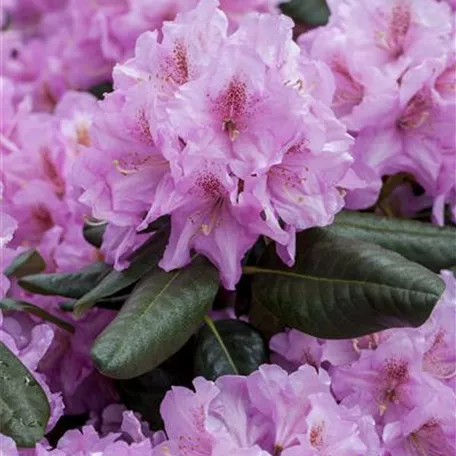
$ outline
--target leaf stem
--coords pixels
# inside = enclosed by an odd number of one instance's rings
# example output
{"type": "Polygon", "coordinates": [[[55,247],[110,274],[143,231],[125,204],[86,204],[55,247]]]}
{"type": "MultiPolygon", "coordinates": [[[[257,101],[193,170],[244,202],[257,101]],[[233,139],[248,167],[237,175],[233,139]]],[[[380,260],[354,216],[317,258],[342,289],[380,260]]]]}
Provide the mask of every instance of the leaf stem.
{"type": "Polygon", "coordinates": [[[239,375],[239,372],[234,362],[219,333],[215,325],[213,320],[208,316],[207,315],[203,318],[208,327],[210,328],[220,345],[230,365],[233,370],[234,374],[239,375]]]}
{"type": "Polygon", "coordinates": [[[257,267],[253,266],[244,266],[242,269],[242,273],[246,275],[252,275],[260,271],[257,267]]]}
{"type": "Polygon", "coordinates": [[[28,309],[29,312],[43,319],[44,320],[49,322],[72,334],[76,331],[75,330],[74,326],[67,322],[49,313],[44,314],[39,311],[37,311],[33,309],[28,309]]]}

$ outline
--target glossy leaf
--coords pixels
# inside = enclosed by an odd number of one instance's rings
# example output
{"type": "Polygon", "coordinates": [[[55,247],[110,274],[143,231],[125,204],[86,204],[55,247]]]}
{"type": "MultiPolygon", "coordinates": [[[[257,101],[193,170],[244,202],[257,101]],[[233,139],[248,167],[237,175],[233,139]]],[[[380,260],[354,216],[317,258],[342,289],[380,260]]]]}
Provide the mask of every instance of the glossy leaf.
{"type": "Polygon", "coordinates": [[[197,336],[196,348],[194,362],[194,376],[202,375],[209,380],[214,380],[222,375],[234,374],[247,375],[256,370],[262,364],[268,362],[268,349],[260,333],[248,324],[241,321],[232,319],[233,320],[220,320],[213,323],[218,334],[216,335],[210,325],[205,325],[199,332],[197,336]]]}
{"type": "Polygon", "coordinates": [[[130,379],[116,381],[116,386],[123,404],[130,410],[140,413],[143,419],[147,421],[151,425],[153,429],[159,429],[163,427],[163,424],[160,413],[160,405],[166,393],[173,386],[179,385],[181,379],[169,371],[161,367],[157,368],[140,376],[130,379]]]}
{"type": "Polygon", "coordinates": [[[31,249],[24,252],[16,257],[13,261],[5,270],[5,275],[9,277],[20,278],[27,275],[39,273],[45,270],[46,265],[44,260],[36,249],[31,249]]]}
{"type": "Polygon", "coordinates": [[[193,354],[194,350],[193,338],[185,346],[174,355],[159,366],[152,370],[147,372],[140,376],[131,379],[119,380],[115,382],[116,388],[119,393],[122,402],[130,410],[140,413],[142,418],[150,424],[152,429],[159,429],[163,428],[163,422],[160,413],[160,405],[166,393],[170,390],[172,386],[183,386],[190,387],[194,378],[193,371],[193,354]]]}
{"type": "MultiPolygon", "coordinates": [[[[111,310],[119,310],[128,298],[130,294],[120,294],[122,295],[109,297],[97,301],[95,305],[97,308],[101,308],[111,310]]],[[[59,303],[59,307],[62,311],[67,312],[73,312],[77,301],[75,300],[72,300],[59,303]]]]}
{"type": "Polygon", "coordinates": [[[80,298],[91,291],[112,269],[105,264],[101,263],[95,263],[79,271],[72,273],[62,273],[40,274],[26,276],[19,280],[19,285],[26,290],[32,293],[44,295],[53,295],[66,297],[76,299],[80,298]]]}
{"type": "Polygon", "coordinates": [[[170,225],[170,217],[169,215],[165,215],[160,217],[148,225],[145,229],[140,231],[140,233],[151,233],[158,230],[163,229],[170,225]]]}
{"type": "Polygon", "coordinates": [[[4,344],[0,342],[0,433],[12,437],[19,447],[32,447],[44,437],[46,426],[50,416],[50,407],[45,394],[41,387],[24,365],[20,361],[4,344]]]}
{"type": "Polygon", "coordinates": [[[266,308],[253,296],[251,306],[249,313],[249,321],[252,326],[256,329],[268,340],[277,333],[281,332],[285,329],[284,326],[272,312],[266,308]]]}
{"type": "Polygon", "coordinates": [[[215,297],[218,287],[218,274],[215,268],[203,258],[197,257],[188,267],[167,273],[157,267],[140,281],[115,319],[97,339],[92,350],[92,357],[98,369],[105,375],[119,379],[131,378],[142,374],[156,367],[180,349],[198,328],[215,297]]]}
{"type": "Polygon", "coordinates": [[[59,327],[69,332],[74,332],[74,327],[66,321],[62,320],[43,309],[30,303],[22,301],[18,301],[7,298],[3,298],[0,302],[0,310],[8,312],[8,311],[25,312],[36,316],[44,320],[54,324],[59,327]]]}
{"type": "Polygon", "coordinates": [[[296,265],[292,268],[286,267],[276,255],[274,246],[270,246],[258,266],[245,268],[246,273],[254,274],[253,294],[255,298],[281,321],[291,327],[321,338],[353,338],[392,327],[419,326],[425,322],[444,290],[444,283],[438,276],[419,264],[414,263],[394,252],[384,249],[377,245],[351,239],[318,229],[312,229],[298,235],[296,265]]]}
{"type": "Polygon", "coordinates": [[[91,87],[89,90],[90,93],[99,99],[103,99],[105,94],[113,91],[113,86],[112,82],[108,81],[107,81],[91,87]]]}
{"type": "Polygon", "coordinates": [[[291,17],[295,22],[302,23],[314,26],[325,25],[328,21],[330,12],[325,0],[291,0],[291,1],[282,3],[280,6],[283,13],[291,17]]]}
{"type": "Polygon", "coordinates": [[[79,299],[75,305],[75,309],[74,313],[76,317],[80,317],[93,307],[96,302],[104,298],[111,296],[135,283],[157,265],[164,251],[168,237],[168,229],[163,229],[155,233],[150,241],[146,242],[136,253],[129,267],[122,271],[113,270],[109,273],[91,290],[79,299]]]}
{"type": "Polygon", "coordinates": [[[366,213],[350,212],[342,212],[336,218],[336,222],[325,230],[350,238],[374,243],[400,254],[409,260],[419,263],[435,272],[439,272],[456,264],[456,227],[440,227],[427,223],[409,220],[378,216],[366,213]]]}
{"type": "Polygon", "coordinates": [[[106,222],[92,223],[86,222],[83,228],[83,235],[86,241],[95,247],[100,248],[102,244],[104,234],[106,230],[107,224],[106,222]]]}

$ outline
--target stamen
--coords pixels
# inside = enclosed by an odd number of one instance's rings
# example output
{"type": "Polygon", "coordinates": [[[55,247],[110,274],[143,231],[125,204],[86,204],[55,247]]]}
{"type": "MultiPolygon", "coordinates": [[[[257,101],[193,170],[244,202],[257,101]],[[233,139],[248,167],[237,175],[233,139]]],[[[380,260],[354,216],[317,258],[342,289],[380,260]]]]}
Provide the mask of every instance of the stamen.
{"type": "Polygon", "coordinates": [[[236,123],[231,119],[225,119],[223,122],[222,126],[222,130],[229,133],[228,134],[230,139],[233,143],[238,137],[240,132],[239,131],[236,127],[236,123]]]}
{"type": "Polygon", "coordinates": [[[413,449],[417,451],[417,456],[428,456],[427,452],[420,442],[418,436],[414,433],[413,433],[408,436],[408,439],[413,449]]]}
{"type": "Polygon", "coordinates": [[[389,403],[397,401],[396,400],[396,394],[394,389],[390,388],[386,390],[384,397],[381,403],[378,405],[379,411],[380,416],[383,416],[387,409],[389,403]]]}
{"type": "Polygon", "coordinates": [[[91,145],[91,141],[88,130],[87,126],[83,124],[78,124],[76,127],[76,140],[79,145],[87,146],[87,147],[91,145]]]}
{"type": "Polygon", "coordinates": [[[221,221],[220,212],[224,202],[224,199],[220,197],[216,201],[213,206],[210,210],[208,215],[209,217],[209,222],[201,224],[201,229],[202,233],[206,236],[210,235],[215,228],[220,225],[221,221]]]}
{"type": "Polygon", "coordinates": [[[121,174],[125,176],[137,173],[138,171],[138,169],[129,169],[131,170],[122,167],[120,164],[119,160],[115,159],[113,162],[115,167],[121,174]]]}
{"type": "Polygon", "coordinates": [[[399,127],[406,130],[412,129],[416,129],[422,126],[430,116],[430,112],[429,111],[425,111],[416,116],[412,116],[401,118],[398,122],[399,127]]]}
{"type": "Polygon", "coordinates": [[[141,167],[147,163],[149,167],[150,166],[159,167],[168,166],[168,162],[164,159],[160,158],[156,158],[152,156],[149,156],[140,160],[137,154],[132,154],[134,158],[138,158],[137,163],[132,163],[131,165],[132,169],[128,169],[123,166],[118,159],[112,160],[115,167],[121,174],[125,175],[129,175],[134,174],[141,171],[141,167]]]}

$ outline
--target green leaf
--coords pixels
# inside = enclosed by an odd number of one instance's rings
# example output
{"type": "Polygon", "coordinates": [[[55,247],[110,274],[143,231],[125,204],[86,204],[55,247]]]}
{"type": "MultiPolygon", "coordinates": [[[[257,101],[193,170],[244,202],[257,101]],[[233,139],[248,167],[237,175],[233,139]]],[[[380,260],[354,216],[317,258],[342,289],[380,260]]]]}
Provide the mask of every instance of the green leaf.
{"type": "Polygon", "coordinates": [[[61,296],[76,299],[80,298],[94,289],[97,285],[112,269],[106,264],[99,262],[91,265],[79,271],[72,273],[62,273],[40,274],[26,276],[20,279],[18,283],[22,288],[32,293],[43,295],[61,296]]]}
{"type": "Polygon", "coordinates": [[[128,409],[137,412],[141,414],[142,418],[152,425],[153,429],[159,429],[163,427],[163,424],[160,413],[160,405],[166,393],[171,387],[179,384],[179,378],[163,368],[159,367],[149,372],[138,377],[126,380],[118,380],[116,384],[122,403],[126,405],[128,409]]]}
{"type": "Polygon", "coordinates": [[[249,313],[249,320],[250,324],[262,334],[265,339],[269,340],[276,334],[283,331],[285,329],[284,326],[273,313],[266,308],[252,295],[251,306],[249,313]]]}
{"type": "Polygon", "coordinates": [[[131,378],[142,374],[156,367],[182,347],[197,329],[211,305],[218,290],[218,274],[215,268],[203,258],[197,257],[188,267],[167,273],[157,267],[141,280],[115,319],[96,340],[92,350],[92,357],[98,369],[105,375],[118,379],[131,378]]]}
{"type": "Polygon", "coordinates": [[[393,217],[400,216],[401,211],[393,196],[395,190],[399,187],[406,186],[413,187],[415,184],[414,176],[408,173],[402,172],[389,176],[385,176],[383,179],[383,184],[376,205],[386,216],[393,217]]]}
{"type": "Polygon", "coordinates": [[[410,260],[421,264],[434,272],[439,272],[456,264],[456,227],[440,227],[427,223],[410,220],[384,217],[366,213],[350,212],[342,212],[336,218],[335,223],[324,230],[346,237],[374,243],[400,254],[410,260]]]}
{"type": "Polygon", "coordinates": [[[44,260],[36,249],[31,249],[17,256],[9,266],[5,269],[5,275],[9,277],[20,278],[27,275],[39,273],[45,270],[46,265],[44,260]]]}
{"type": "Polygon", "coordinates": [[[103,99],[105,94],[113,91],[113,86],[112,82],[108,81],[107,81],[91,87],[89,90],[90,93],[99,99],[103,99]]]}
{"type": "Polygon", "coordinates": [[[90,291],[79,299],[75,306],[74,315],[78,319],[94,306],[96,302],[104,298],[109,297],[135,283],[157,265],[164,252],[169,233],[168,229],[166,228],[155,233],[150,241],[146,242],[136,253],[128,268],[122,271],[113,270],[109,273],[90,291]]]}
{"type": "Polygon", "coordinates": [[[44,437],[46,426],[50,416],[50,407],[44,392],[36,380],[20,361],[4,344],[0,342],[0,433],[12,437],[19,447],[32,447],[44,437]]]}
{"type": "Polygon", "coordinates": [[[14,300],[7,298],[3,298],[5,299],[0,300],[0,310],[4,311],[8,311],[25,312],[32,314],[44,320],[54,324],[59,327],[69,332],[74,332],[74,327],[67,322],[56,317],[43,309],[32,304],[27,302],[14,300]]]}
{"type": "Polygon", "coordinates": [[[283,13],[289,16],[296,22],[316,26],[324,25],[328,23],[330,12],[325,0],[293,0],[281,4],[280,6],[283,13]]]}
{"type": "MultiPolygon", "coordinates": [[[[119,310],[128,298],[130,294],[122,294],[118,296],[107,297],[96,302],[95,307],[100,308],[111,310],[119,310]]],[[[73,312],[77,301],[75,300],[72,300],[59,303],[59,307],[61,311],[68,312],[73,312]]]]}
{"type": "Polygon", "coordinates": [[[161,229],[167,228],[165,227],[170,224],[170,217],[169,215],[165,215],[160,217],[151,223],[144,229],[139,232],[142,233],[151,233],[161,229]]]}
{"type": "Polygon", "coordinates": [[[268,362],[268,349],[260,333],[248,324],[240,320],[218,320],[212,325],[206,325],[198,332],[194,363],[194,376],[202,375],[209,380],[214,380],[222,375],[236,374],[247,375],[258,369],[260,365],[268,362]]]}
{"type": "Polygon", "coordinates": [[[100,248],[102,244],[104,234],[107,226],[107,222],[97,222],[99,223],[85,222],[83,229],[83,235],[86,241],[90,244],[97,248],[100,248]]]}
{"type": "Polygon", "coordinates": [[[115,381],[115,385],[120,397],[122,403],[130,410],[140,413],[143,419],[147,421],[154,430],[163,429],[163,422],[160,413],[160,405],[166,393],[170,390],[172,386],[182,386],[191,387],[194,378],[193,371],[193,338],[183,348],[161,365],[150,371],[138,377],[130,379],[115,381]]]}
{"type": "Polygon", "coordinates": [[[275,253],[275,247],[271,245],[257,267],[246,267],[245,273],[254,274],[253,292],[256,299],[287,325],[317,337],[334,339],[357,337],[392,327],[419,326],[425,322],[444,290],[444,283],[438,276],[419,264],[411,262],[398,254],[375,245],[351,239],[318,229],[312,229],[298,235],[296,264],[292,269],[285,266],[275,253]]]}

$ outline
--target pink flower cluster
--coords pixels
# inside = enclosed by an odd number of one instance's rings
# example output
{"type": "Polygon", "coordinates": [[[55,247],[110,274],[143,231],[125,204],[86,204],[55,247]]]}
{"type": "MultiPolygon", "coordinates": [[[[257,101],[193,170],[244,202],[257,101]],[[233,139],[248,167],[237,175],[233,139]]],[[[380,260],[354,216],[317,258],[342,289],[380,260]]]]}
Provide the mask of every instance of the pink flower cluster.
{"type": "MultiPolygon", "coordinates": [[[[26,97],[17,104],[15,100],[15,83],[5,78],[1,78],[1,103],[6,115],[0,117],[0,149],[2,193],[0,220],[1,238],[0,264],[2,273],[16,255],[30,248],[36,248],[46,262],[46,272],[73,272],[103,258],[100,252],[85,241],[82,232],[84,221],[91,212],[78,201],[80,194],[69,181],[70,172],[80,144],[88,144],[88,129],[96,102],[92,95],[80,92],[66,92],[52,114],[30,111],[30,98],[26,97]]],[[[2,275],[1,295],[35,304],[74,326],[74,335],[56,326],[51,332],[47,351],[40,365],[40,371],[48,377],[48,384],[52,391],[62,392],[67,413],[83,413],[89,410],[99,410],[118,397],[109,383],[95,369],[90,358],[90,349],[95,338],[113,318],[114,313],[99,309],[83,320],[75,321],[70,314],[59,311],[58,304],[63,298],[38,296],[27,293],[2,275]]],[[[16,322],[17,329],[26,332],[33,331],[32,327],[21,328],[22,320],[16,322]]]]}
{"type": "MultiPolygon", "coordinates": [[[[131,56],[137,36],[147,30],[159,29],[164,21],[173,20],[178,12],[187,11],[195,7],[199,0],[156,0],[152,1],[138,0],[110,0],[88,2],[76,0],[9,0],[2,2],[0,9],[0,19],[2,26],[2,46],[0,64],[0,73],[15,80],[21,95],[32,94],[35,108],[51,110],[65,91],[87,89],[96,84],[109,81],[114,64],[131,56]]],[[[233,27],[239,19],[249,11],[275,12],[278,0],[223,0],[221,6],[231,18],[233,27]]]]}
{"type": "Polygon", "coordinates": [[[89,94],[68,92],[57,106],[54,114],[40,113],[31,113],[28,97],[16,106],[14,102],[14,83],[6,79],[1,79],[1,89],[2,105],[9,108],[8,115],[2,117],[0,123],[0,154],[2,165],[0,173],[4,189],[2,203],[3,210],[17,221],[18,226],[10,245],[16,248],[37,248],[46,261],[49,272],[55,271],[64,272],[78,269],[96,260],[98,255],[95,249],[85,242],[82,235],[83,219],[89,215],[89,211],[78,202],[78,194],[68,180],[70,170],[77,152],[77,144],[87,142],[87,129],[90,118],[85,114],[95,107],[95,98],[89,94]]]}
{"type": "Polygon", "coordinates": [[[160,432],[152,433],[147,424],[143,423],[133,412],[125,411],[120,406],[115,405],[105,408],[102,417],[101,429],[99,433],[92,424],[88,424],[80,430],[69,430],[59,441],[54,450],[45,439],[37,445],[34,449],[26,450],[17,449],[16,445],[13,440],[0,434],[0,447],[3,456],[85,456],[89,455],[106,456],[151,456],[153,447],[165,439],[164,433],[160,432]],[[103,432],[103,429],[115,427],[115,432],[103,432]]]}
{"type": "Polygon", "coordinates": [[[190,262],[190,252],[194,250],[208,257],[220,270],[223,284],[231,290],[241,277],[241,259],[261,234],[277,241],[279,254],[289,264],[293,264],[296,231],[329,224],[344,204],[344,187],[358,185],[355,176],[347,175],[352,162],[349,150],[352,140],[327,104],[332,99],[334,83],[327,65],[304,58],[292,38],[292,21],[284,16],[251,15],[241,22],[235,33],[228,33],[228,17],[218,8],[216,0],[206,0],[189,13],[177,15],[176,21],[163,25],[162,39],[157,31],[144,33],[137,41],[135,58],[114,68],[115,90],[100,103],[90,131],[91,146],[82,152],[74,168],[75,180],[84,190],[80,200],[92,208],[94,217],[110,222],[103,251],[118,269],[125,266],[125,257],[148,235],[141,233],[152,222],[164,215],[170,215],[172,228],[170,240],[160,265],[166,270],[183,267],[190,262]]]}
{"type": "Polygon", "coordinates": [[[455,87],[456,83],[454,13],[446,3],[429,0],[342,0],[330,2],[332,16],[328,25],[301,36],[299,40],[302,48],[314,59],[320,59],[330,66],[337,82],[332,107],[356,139],[353,151],[356,161],[354,170],[367,181],[368,187],[347,194],[347,207],[354,209],[366,208],[375,203],[379,193],[382,177],[402,172],[411,174],[424,189],[423,204],[433,205],[435,222],[443,224],[444,205],[448,203],[456,217],[455,161],[456,153],[455,113],[456,107],[455,87]]]}
{"type": "Polygon", "coordinates": [[[294,330],[276,335],[271,340],[271,349],[277,354],[275,361],[293,371],[302,364],[312,366],[320,373],[327,372],[331,379],[331,391],[342,407],[357,407],[362,415],[372,417],[384,451],[371,454],[391,456],[412,456],[424,454],[452,455],[456,449],[456,432],[453,412],[456,405],[456,280],[451,272],[443,271],[442,276],[446,283],[446,291],[430,318],[424,325],[416,329],[394,329],[353,340],[334,341],[317,339],[294,330]]]}
{"type": "Polygon", "coordinates": [[[162,403],[161,410],[169,440],[156,447],[153,452],[153,456],[175,455],[222,456],[229,454],[244,456],[267,456],[272,455],[291,456],[335,454],[339,456],[353,456],[378,453],[379,443],[376,437],[373,420],[362,416],[356,407],[350,408],[337,404],[331,393],[329,376],[324,372],[319,373],[312,367],[307,365],[290,374],[277,365],[262,365],[258,371],[247,377],[233,376],[220,377],[214,384],[199,377],[194,382],[195,392],[181,387],[174,387],[167,395],[162,403]]]}

